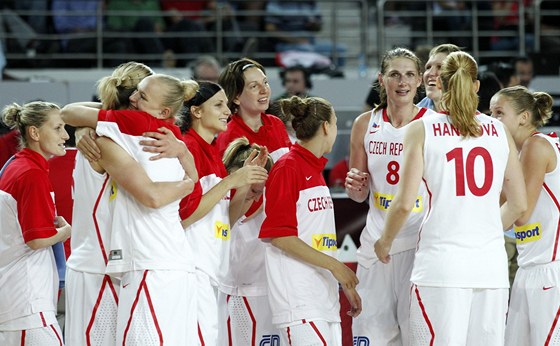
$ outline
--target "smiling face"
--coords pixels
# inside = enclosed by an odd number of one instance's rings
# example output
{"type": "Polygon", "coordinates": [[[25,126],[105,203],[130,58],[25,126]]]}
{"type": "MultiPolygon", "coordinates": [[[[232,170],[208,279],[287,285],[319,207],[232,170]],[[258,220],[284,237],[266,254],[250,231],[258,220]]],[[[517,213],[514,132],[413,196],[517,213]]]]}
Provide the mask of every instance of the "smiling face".
{"type": "Polygon", "coordinates": [[[66,154],[64,143],[70,138],[64,127],[64,123],[60,115],[60,110],[51,110],[48,114],[46,122],[42,124],[39,128],[31,127],[30,131],[36,131],[36,135],[32,135],[36,144],[33,149],[40,153],[44,157],[47,159],[53,156],[62,156],[66,154]]]}
{"type": "Polygon", "coordinates": [[[437,87],[436,82],[440,74],[441,67],[443,62],[448,55],[447,53],[437,53],[430,57],[425,66],[425,71],[423,75],[423,80],[426,92],[426,96],[432,100],[433,100],[436,105],[440,102],[442,95],[442,91],[437,87]]]}
{"type": "Polygon", "coordinates": [[[386,74],[379,74],[379,81],[386,91],[388,103],[403,104],[413,103],[417,90],[421,83],[421,78],[415,62],[410,59],[402,57],[398,57],[389,61],[386,70],[386,74]]]}
{"type": "Polygon", "coordinates": [[[193,115],[199,120],[201,125],[198,129],[207,132],[213,136],[226,130],[227,128],[227,122],[231,112],[227,106],[228,100],[224,91],[220,90],[198,107],[193,106],[193,115]]]}
{"type": "Polygon", "coordinates": [[[249,67],[243,72],[244,78],[244,87],[242,92],[233,102],[240,107],[238,111],[240,115],[257,116],[264,112],[268,109],[269,105],[271,91],[267,77],[258,67],[249,67]]]}
{"type": "Polygon", "coordinates": [[[165,111],[169,107],[164,107],[163,105],[166,88],[164,84],[159,82],[155,76],[149,76],[142,80],[138,85],[137,89],[130,97],[130,109],[136,109],[148,113],[157,118],[163,119],[169,116],[165,111]]]}

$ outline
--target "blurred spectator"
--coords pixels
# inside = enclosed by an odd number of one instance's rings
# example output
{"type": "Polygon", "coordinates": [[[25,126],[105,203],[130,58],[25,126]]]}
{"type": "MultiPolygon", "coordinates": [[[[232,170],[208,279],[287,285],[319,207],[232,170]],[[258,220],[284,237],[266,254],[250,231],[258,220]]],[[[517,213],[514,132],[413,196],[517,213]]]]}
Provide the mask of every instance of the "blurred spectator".
{"type": "Polygon", "coordinates": [[[345,158],[340,160],[333,166],[329,172],[327,185],[331,188],[344,189],[345,185],[345,181],[347,174],[349,170],[349,165],[348,163],[349,157],[345,155],[345,158]]]}
{"type": "Polygon", "coordinates": [[[284,93],[277,97],[276,100],[282,99],[289,98],[293,96],[298,96],[302,98],[310,96],[309,92],[313,87],[311,79],[311,74],[305,67],[296,65],[284,69],[279,72],[280,77],[282,81],[282,85],[284,88],[284,93]]]}
{"type": "Polygon", "coordinates": [[[220,24],[225,35],[221,42],[224,51],[229,52],[242,50],[240,48],[243,44],[238,23],[235,14],[234,9],[230,3],[226,1],[221,1],[212,0],[200,1],[160,0],[163,11],[176,10],[182,13],[186,18],[194,21],[203,27],[209,35],[207,37],[211,43],[212,47],[205,52],[214,51],[217,44],[218,37],[216,35],[218,27],[218,18],[221,18],[220,24]]]}
{"type": "Polygon", "coordinates": [[[109,0],[106,6],[107,13],[106,20],[108,30],[126,33],[132,32],[133,33],[144,34],[140,37],[135,37],[131,38],[132,52],[140,55],[145,54],[151,56],[145,59],[138,55],[135,60],[151,66],[162,66],[163,53],[165,49],[159,34],[165,30],[165,23],[163,19],[161,8],[158,0],[109,0]],[[119,15],[118,11],[123,12],[129,11],[129,13],[119,15]]]}
{"type": "Polygon", "coordinates": [[[541,52],[554,53],[560,53],[560,36],[557,31],[560,31],[560,22],[558,13],[560,10],[560,1],[544,1],[540,3],[541,9],[541,33],[540,42],[541,52]]]}
{"type": "MultiPolygon", "coordinates": [[[[494,36],[491,40],[491,50],[517,50],[519,46],[519,37],[518,32],[520,23],[519,18],[519,5],[518,1],[505,0],[507,1],[492,1],[492,10],[494,13],[494,25],[493,29],[495,32],[512,31],[517,32],[513,35],[509,36],[494,36]]],[[[525,26],[523,29],[525,32],[525,42],[526,48],[529,52],[534,45],[534,35],[531,33],[532,21],[528,15],[528,11],[526,11],[525,26]]],[[[526,8],[530,8],[532,4],[532,0],[522,0],[526,8]]]]}
{"type": "Polygon", "coordinates": [[[20,138],[19,131],[14,129],[4,133],[4,131],[0,136],[0,170],[6,162],[19,150],[20,138]]]}
{"type": "Polygon", "coordinates": [[[345,46],[339,43],[335,45],[331,42],[327,41],[319,42],[315,37],[316,33],[320,31],[322,27],[322,18],[321,13],[316,1],[300,1],[296,2],[274,1],[269,1],[266,6],[265,29],[268,33],[273,33],[275,42],[274,48],[276,52],[294,51],[316,53],[333,58],[332,57],[333,48],[336,51],[337,57],[336,61],[332,61],[338,66],[344,66],[345,57],[347,50],[345,46]]]}
{"type": "MultiPolygon", "coordinates": [[[[61,42],[62,50],[68,53],[83,54],[85,53],[90,55],[97,52],[97,25],[98,19],[97,15],[100,14],[102,4],[100,0],[52,0],[51,7],[53,11],[53,22],[56,33],[68,35],[61,42]]],[[[104,66],[116,66],[126,60],[126,54],[130,52],[128,40],[120,38],[103,38],[103,52],[121,55],[123,56],[104,60],[104,66]]],[[[93,66],[96,61],[77,58],[71,58],[64,62],[65,66],[70,67],[76,67],[93,66]]]]}
{"type": "Polygon", "coordinates": [[[217,83],[218,81],[221,70],[221,67],[218,61],[213,56],[207,55],[202,55],[192,62],[191,66],[192,74],[192,79],[198,81],[209,81],[217,83]]]}
{"type": "MultiPolygon", "coordinates": [[[[205,27],[198,21],[192,18],[186,16],[176,8],[171,8],[165,12],[166,26],[165,31],[167,35],[162,39],[165,49],[176,54],[192,54],[209,53],[215,51],[215,45],[205,27]]],[[[192,58],[178,57],[176,64],[177,67],[185,67],[192,58]]]]}
{"type": "Polygon", "coordinates": [[[516,73],[514,68],[512,64],[501,62],[494,62],[488,66],[487,70],[493,72],[496,76],[500,82],[502,88],[518,85],[520,84],[520,80],[516,73]]]}
{"type": "Polygon", "coordinates": [[[530,83],[534,76],[534,72],[533,61],[528,57],[525,56],[521,57],[514,58],[512,64],[515,70],[515,72],[519,79],[519,84],[528,88],[529,88],[530,83]]]}
{"type": "Polygon", "coordinates": [[[480,81],[480,85],[478,93],[479,99],[479,104],[477,109],[482,113],[489,115],[491,114],[490,109],[490,101],[493,96],[497,92],[501,89],[501,83],[493,72],[487,71],[483,71],[478,73],[478,80],[480,81]]]}

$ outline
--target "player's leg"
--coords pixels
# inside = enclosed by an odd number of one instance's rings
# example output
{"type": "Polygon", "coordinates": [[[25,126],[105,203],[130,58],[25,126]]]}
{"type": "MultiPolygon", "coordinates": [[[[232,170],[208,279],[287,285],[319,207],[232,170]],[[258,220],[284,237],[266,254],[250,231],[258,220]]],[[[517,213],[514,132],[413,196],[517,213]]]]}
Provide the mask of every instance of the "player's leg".
{"type": "Polygon", "coordinates": [[[467,341],[467,335],[471,303],[472,299],[472,289],[429,287],[421,287],[413,285],[411,292],[410,323],[410,341],[411,345],[416,346],[433,345],[433,346],[456,345],[465,345],[467,341]]]}
{"type": "Polygon", "coordinates": [[[509,292],[509,288],[503,288],[499,289],[474,289],[470,316],[468,337],[466,345],[503,345],[505,341],[505,329],[509,292]]]}
{"type": "Polygon", "coordinates": [[[342,336],[341,327],[339,322],[329,322],[321,320],[315,320],[313,321],[302,321],[295,323],[293,323],[288,326],[280,328],[281,332],[284,334],[284,338],[288,340],[288,345],[295,346],[342,346],[342,336]]]}
{"type": "Polygon", "coordinates": [[[519,268],[516,273],[515,279],[512,287],[506,322],[505,341],[505,345],[517,346],[530,345],[530,330],[529,311],[527,291],[527,277],[528,271],[523,268],[519,268]]]}
{"type": "Polygon", "coordinates": [[[531,336],[529,345],[560,345],[560,262],[556,261],[548,264],[538,266],[529,271],[526,283],[528,292],[528,310],[529,320],[531,327],[531,336]]]}

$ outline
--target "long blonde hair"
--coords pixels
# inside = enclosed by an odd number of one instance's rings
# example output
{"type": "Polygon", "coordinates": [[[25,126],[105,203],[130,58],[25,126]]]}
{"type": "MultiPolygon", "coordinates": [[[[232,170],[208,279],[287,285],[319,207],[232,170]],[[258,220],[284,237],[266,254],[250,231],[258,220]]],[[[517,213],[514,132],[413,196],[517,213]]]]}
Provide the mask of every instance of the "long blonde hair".
{"type": "Polygon", "coordinates": [[[450,119],[454,127],[458,130],[462,137],[477,137],[481,135],[481,128],[475,116],[478,105],[478,95],[474,84],[477,80],[478,68],[475,59],[467,53],[463,51],[450,53],[443,62],[440,73],[440,77],[443,91],[441,103],[442,108],[449,113],[450,119]]]}

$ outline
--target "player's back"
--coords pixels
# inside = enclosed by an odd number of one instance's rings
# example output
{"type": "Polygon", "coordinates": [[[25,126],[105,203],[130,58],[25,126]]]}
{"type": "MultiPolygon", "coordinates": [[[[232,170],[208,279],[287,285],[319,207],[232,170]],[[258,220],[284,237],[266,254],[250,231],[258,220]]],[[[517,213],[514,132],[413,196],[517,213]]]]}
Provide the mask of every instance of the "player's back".
{"type": "Polygon", "coordinates": [[[482,114],[476,115],[482,129],[482,135],[478,137],[463,138],[451,123],[449,117],[443,113],[433,117],[427,117],[423,119],[425,133],[424,152],[424,169],[423,176],[429,195],[427,216],[420,232],[415,264],[411,281],[425,286],[454,287],[508,287],[506,258],[503,242],[503,228],[501,220],[499,200],[509,153],[508,141],[503,125],[498,121],[482,114]]]}

